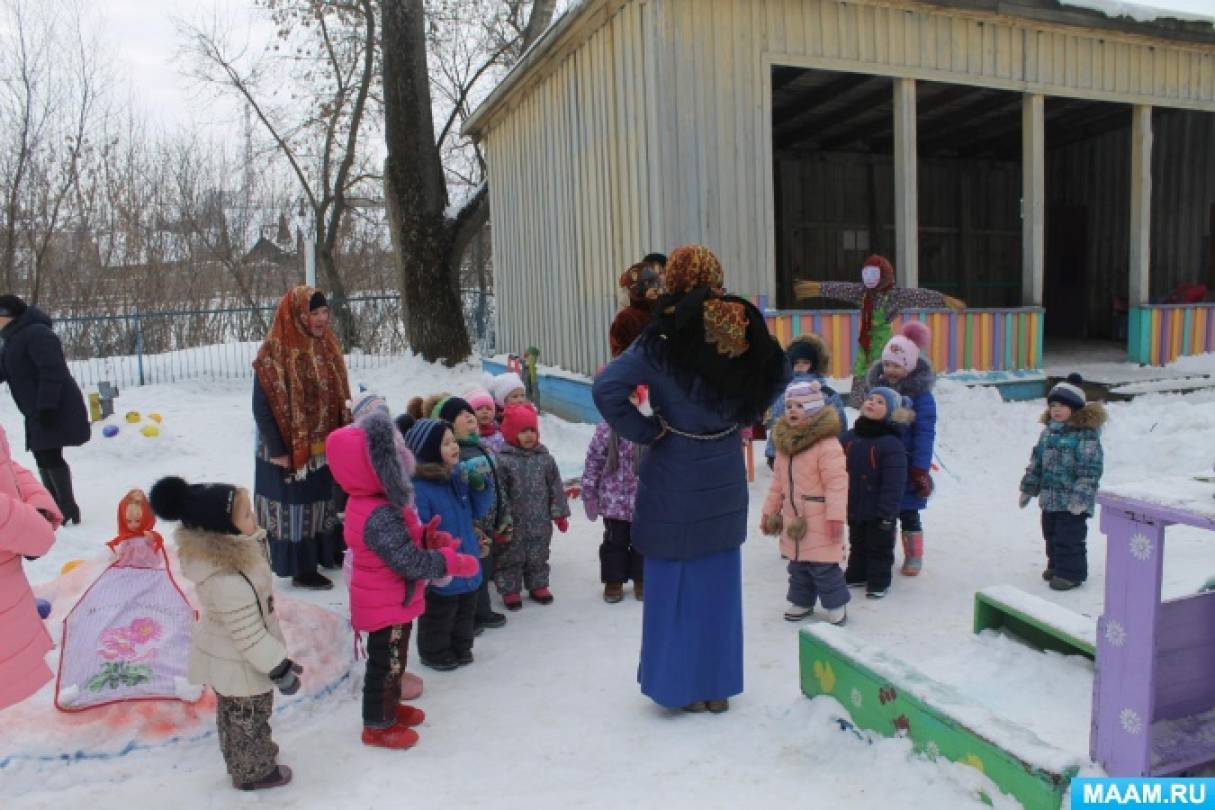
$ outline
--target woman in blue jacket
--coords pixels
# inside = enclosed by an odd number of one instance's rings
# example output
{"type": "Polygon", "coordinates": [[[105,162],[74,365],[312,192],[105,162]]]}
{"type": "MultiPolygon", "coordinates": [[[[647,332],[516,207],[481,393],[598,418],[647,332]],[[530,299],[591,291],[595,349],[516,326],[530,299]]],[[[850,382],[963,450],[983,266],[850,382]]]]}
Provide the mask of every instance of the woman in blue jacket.
{"type": "Polygon", "coordinates": [[[642,648],[638,676],[642,692],[664,707],[720,713],[728,708],[728,698],[742,692],[742,605],[740,547],[746,536],[748,494],[740,428],[755,422],[789,379],[789,367],[779,344],[769,335],[761,313],[747,301],[724,293],[722,267],[711,251],[701,246],[683,246],[674,251],[667,264],[667,294],[657,303],[654,318],[640,337],[599,375],[592,390],[596,405],[613,430],[630,441],[651,447],[641,462],[633,525],[633,545],[645,556],[642,648]],[[654,416],[646,417],[628,401],[637,385],[648,385],[654,416]]]}

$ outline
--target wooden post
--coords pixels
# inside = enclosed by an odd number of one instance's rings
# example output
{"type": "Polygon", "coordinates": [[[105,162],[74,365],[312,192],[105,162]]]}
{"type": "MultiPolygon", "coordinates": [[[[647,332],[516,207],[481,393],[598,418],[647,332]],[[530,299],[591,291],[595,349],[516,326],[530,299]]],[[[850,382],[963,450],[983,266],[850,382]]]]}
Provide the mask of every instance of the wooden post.
{"type": "Polygon", "coordinates": [[[898,284],[909,288],[918,287],[918,206],[916,81],[909,78],[896,78],[894,82],[894,143],[895,227],[895,264],[898,284]]]}
{"type": "Polygon", "coordinates": [[[1045,181],[1045,137],[1044,96],[1040,94],[1027,94],[1023,96],[1022,119],[1022,158],[1023,180],[1021,213],[1022,219],[1022,305],[1027,306],[1041,306],[1043,299],[1045,238],[1044,223],[1045,181]]]}
{"type": "Polygon", "coordinates": [[[1129,276],[1128,297],[1130,307],[1150,304],[1150,240],[1152,177],[1151,173],[1152,155],[1152,107],[1148,105],[1134,105],[1133,110],[1131,152],[1130,236],[1129,276]]]}

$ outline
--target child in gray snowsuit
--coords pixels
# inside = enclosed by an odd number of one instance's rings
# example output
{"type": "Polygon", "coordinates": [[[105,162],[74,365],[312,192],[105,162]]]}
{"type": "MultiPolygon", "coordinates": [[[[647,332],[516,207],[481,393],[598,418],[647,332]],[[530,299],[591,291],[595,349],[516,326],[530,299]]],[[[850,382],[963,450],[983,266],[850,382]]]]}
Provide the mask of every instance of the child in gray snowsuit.
{"type": "Polygon", "coordinates": [[[549,557],[553,526],[563,533],[568,529],[569,510],[561,477],[554,459],[545,447],[539,443],[538,416],[530,404],[508,406],[505,410],[501,427],[506,444],[498,457],[500,477],[513,521],[513,528],[508,541],[497,548],[495,581],[506,607],[513,611],[522,609],[521,586],[526,586],[532,600],[545,605],[552,603],[553,596],[549,588],[549,557]]]}

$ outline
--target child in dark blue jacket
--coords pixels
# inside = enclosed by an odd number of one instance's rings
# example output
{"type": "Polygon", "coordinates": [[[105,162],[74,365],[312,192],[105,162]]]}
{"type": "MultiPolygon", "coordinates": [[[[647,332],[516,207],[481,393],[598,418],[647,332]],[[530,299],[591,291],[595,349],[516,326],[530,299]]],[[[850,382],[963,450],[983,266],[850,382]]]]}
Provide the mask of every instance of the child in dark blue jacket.
{"type": "MultiPolygon", "coordinates": [[[[473,524],[493,507],[493,494],[488,488],[471,489],[460,463],[460,449],[449,423],[434,419],[423,418],[416,421],[405,433],[405,442],[417,460],[414,478],[415,504],[419,519],[426,525],[435,514],[442,519],[437,529],[448,532],[460,542],[459,553],[480,558],[480,544],[473,524]]],[[[418,622],[418,651],[422,663],[436,670],[445,671],[471,663],[478,589],[483,579],[479,569],[474,577],[454,577],[445,587],[429,586],[426,595],[426,608],[418,622]]]]}
{"type": "Polygon", "coordinates": [[[853,428],[838,437],[845,451],[849,480],[848,498],[849,552],[844,580],[851,587],[866,586],[866,597],[877,599],[885,596],[891,583],[894,558],[895,525],[907,480],[907,456],[902,437],[905,428],[916,417],[909,407],[909,401],[889,387],[876,387],[869,391],[853,428]]]}

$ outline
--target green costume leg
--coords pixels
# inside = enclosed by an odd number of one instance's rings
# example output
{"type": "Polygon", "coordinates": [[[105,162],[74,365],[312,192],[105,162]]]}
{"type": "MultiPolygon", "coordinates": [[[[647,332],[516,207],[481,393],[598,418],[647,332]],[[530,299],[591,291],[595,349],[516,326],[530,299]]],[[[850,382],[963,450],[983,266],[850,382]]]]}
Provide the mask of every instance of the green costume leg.
{"type": "Polygon", "coordinates": [[[870,334],[870,350],[866,353],[858,342],[856,356],[853,369],[853,382],[848,402],[849,406],[859,409],[863,399],[865,386],[864,381],[869,370],[876,362],[880,361],[883,348],[893,335],[893,329],[881,311],[874,313],[870,334]]]}

